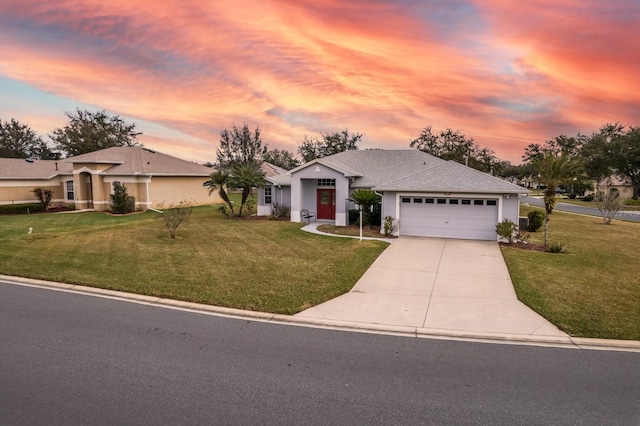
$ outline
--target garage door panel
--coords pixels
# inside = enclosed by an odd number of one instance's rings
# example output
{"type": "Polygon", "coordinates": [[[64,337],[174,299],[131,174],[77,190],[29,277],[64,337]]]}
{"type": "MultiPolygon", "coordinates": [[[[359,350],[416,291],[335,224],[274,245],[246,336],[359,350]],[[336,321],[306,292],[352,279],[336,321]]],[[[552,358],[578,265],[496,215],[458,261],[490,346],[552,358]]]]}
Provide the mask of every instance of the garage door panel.
{"type": "Polygon", "coordinates": [[[404,235],[485,240],[496,240],[495,226],[498,220],[497,205],[487,205],[449,204],[449,198],[446,204],[413,203],[413,198],[411,203],[401,203],[400,210],[400,234],[404,235]]]}

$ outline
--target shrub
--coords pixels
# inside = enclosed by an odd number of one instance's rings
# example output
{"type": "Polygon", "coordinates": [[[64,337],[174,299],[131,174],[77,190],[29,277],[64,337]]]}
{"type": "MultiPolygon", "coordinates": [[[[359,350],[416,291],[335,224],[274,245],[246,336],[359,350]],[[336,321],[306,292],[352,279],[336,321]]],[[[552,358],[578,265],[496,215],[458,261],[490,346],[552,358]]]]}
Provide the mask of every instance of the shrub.
{"type": "MultiPolygon", "coordinates": [[[[170,233],[170,238],[175,239],[176,230],[180,225],[190,217],[193,209],[193,201],[181,201],[177,204],[171,203],[159,216],[170,233]]],[[[163,209],[163,204],[160,204],[158,208],[163,209]]]]}
{"type": "Polygon", "coordinates": [[[625,205],[634,206],[640,206],[640,199],[638,200],[628,199],[625,201],[625,205]]]}
{"type": "Polygon", "coordinates": [[[290,207],[286,205],[282,205],[278,203],[274,203],[272,206],[272,211],[271,216],[274,216],[274,218],[286,218],[290,217],[290,207]]]}
{"type": "Polygon", "coordinates": [[[49,188],[40,186],[33,189],[33,194],[43,206],[43,210],[47,209],[51,201],[53,196],[53,191],[49,188]]]}
{"type": "MultiPolygon", "coordinates": [[[[129,197],[127,193],[126,187],[120,182],[117,181],[113,183],[113,194],[110,194],[111,212],[118,214],[125,214],[130,212],[134,210],[129,210],[129,197]]],[[[135,200],[134,203],[135,206],[135,200]]]]}
{"type": "Polygon", "coordinates": [[[568,199],[576,199],[577,195],[574,193],[570,193],[568,197],[570,198],[568,199]]]}
{"type": "Polygon", "coordinates": [[[232,212],[231,209],[228,204],[220,204],[215,207],[215,209],[216,211],[222,214],[227,217],[228,217],[232,216],[232,212]]]}
{"type": "Polygon", "coordinates": [[[536,210],[532,210],[527,214],[528,220],[528,225],[527,230],[530,232],[534,232],[538,231],[543,224],[545,215],[543,212],[536,210]]]}
{"type": "Polygon", "coordinates": [[[502,238],[508,241],[509,245],[513,243],[516,235],[518,232],[518,228],[515,223],[508,219],[506,219],[496,225],[496,233],[502,238]]]}
{"type": "Polygon", "coordinates": [[[566,247],[561,243],[553,243],[548,246],[547,251],[551,253],[566,253],[567,251],[566,247]]]}
{"type": "Polygon", "coordinates": [[[15,215],[26,214],[44,211],[44,206],[40,203],[28,203],[26,204],[16,204],[0,205],[0,215],[15,215]]]}
{"type": "Polygon", "coordinates": [[[582,201],[589,202],[593,201],[593,195],[587,195],[582,198],[582,201]]]}
{"type": "Polygon", "coordinates": [[[127,210],[128,212],[132,212],[136,210],[135,203],[135,197],[131,196],[128,196],[127,199],[127,210]]]}
{"type": "Polygon", "coordinates": [[[394,218],[390,216],[386,216],[384,220],[383,227],[384,236],[389,237],[391,236],[397,232],[397,223],[394,219],[394,218]]]}
{"type": "Polygon", "coordinates": [[[348,211],[349,225],[359,224],[359,210],[357,209],[351,209],[348,211]]]}

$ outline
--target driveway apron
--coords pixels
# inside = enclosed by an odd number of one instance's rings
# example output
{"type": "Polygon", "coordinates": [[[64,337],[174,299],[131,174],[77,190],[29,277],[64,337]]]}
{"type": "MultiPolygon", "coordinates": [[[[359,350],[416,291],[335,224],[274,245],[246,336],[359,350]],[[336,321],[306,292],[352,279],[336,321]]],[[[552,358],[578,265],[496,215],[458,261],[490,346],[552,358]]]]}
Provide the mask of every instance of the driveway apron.
{"type": "Polygon", "coordinates": [[[359,280],[350,292],[297,314],[301,317],[370,324],[415,327],[419,332],[440,334],[448,332],[478,334],[497,336],[524,335],[558,337],[568,337],[552,324],[517,299],[503,256],[497,242],[411,237],[400,237],[385,250],[359,280]]]}

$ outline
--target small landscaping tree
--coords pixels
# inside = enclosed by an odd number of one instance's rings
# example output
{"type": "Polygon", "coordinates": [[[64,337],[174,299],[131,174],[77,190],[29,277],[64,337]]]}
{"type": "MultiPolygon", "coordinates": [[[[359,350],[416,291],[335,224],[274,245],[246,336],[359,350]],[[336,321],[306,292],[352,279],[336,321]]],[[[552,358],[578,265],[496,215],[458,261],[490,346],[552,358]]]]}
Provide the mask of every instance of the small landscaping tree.
{"type": "Polygon", "coordinates": [[[373,206],[381,202],[381,197],[371,189],[355,189],[348,200],[360,206],[363,212],[363,225],[367,225],[372,223],[371,217],[372,213],[371,210],[373,206]]]}
{"type": "Polygon", "coordinates": [[[230,174],[224,171],[217,171],[211,174],[211,178],[209,182],[209,195],[210,195],[217,190],[217,191],[220,196],[229,207],[233,216],[235,214],[233,205],[227,194],[226,190],[231,182],[231,178],[230,174]]]}
{"type": "Polygon", "coordinates": [[[120,182],[117,181],[113,183],[113,194],[110,194],[110,203],[112,212],[118,214],[124,214],[128,213],[132,211],[130,197],[128,196],[126,187],[120,182]]]}
{"type": "Polygon", "coordinates": [[[159,216],[170,233],[170,238],[175,239],[176,231],[179,226],[189,218],[193,210],[193,201],[180,201],[178,204],[172,203],[165,209],[162,203],[159,207],[162,212],[159,216]]]}
{"type": "Polygon", "coordinates": [[[251,193],[253,187],[262,187],[264,183],[264,179],[261,173],[257,168],[250,164],[239,163],[233,167],[231,175],[231,181],[234,187],[242,188],[242,193],[240,209],[237,216],[242,217],[243,209],[247,203],[247,199],[251,193]]]}
{"type": "Polygon", "coordinates": [[[38,200],[43,206],[44,210],[48,210],[47,209],[51,201],[53,196],[53,192],[50,188],[44,187],[35,187],[32,192],[38,200]]]}
{"type": "Polygon", "coordinates": [[[532,163],[538,172],[540,181],[546,188],[544,194],[544,202],[546,214],[544,220],[544,245],[548,248],[548,225],[551,213],[552,213],[556,203],[556,190],[560,185],[577,176],[580,165],[569,157],[565,152],[559,155],[552,153],[548,153],[542,157],[535,158],[532,163]]]}
{"type": "Polygon", "coordinates": [[[604,224],[610,225],[614,217],[625,203],[625,199],[621,197],[618,190],[613,188],[606,192],[598,192],[594,198],[595,203],[602,215],[604,224]]]}

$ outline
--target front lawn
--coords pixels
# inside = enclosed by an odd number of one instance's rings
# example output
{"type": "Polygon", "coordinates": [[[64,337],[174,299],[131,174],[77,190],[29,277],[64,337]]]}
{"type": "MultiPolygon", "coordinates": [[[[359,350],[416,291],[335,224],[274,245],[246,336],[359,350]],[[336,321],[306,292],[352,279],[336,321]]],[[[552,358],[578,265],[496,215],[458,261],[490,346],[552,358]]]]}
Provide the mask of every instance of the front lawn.
{"type": "MultiPolygon", "coordinates": [[[[557,254],[527,251],[506,247],[502,249],[519,299],[569,334],[584,337],[640,340],[640,264],[638,260],[638,248],[640,244],[640,224],[615,220],[612,225],[604,225],[600,218],[575,215],[554,211],[550,221],[550,242],[560,242],[567,246],[569,254],[557,254]]],[[[543,232],[531,233],[533,242],[542,242],[543,232]]],[[[523,208],[522,215],[526,215],[528,209],[523,208]]]]}
{"type": "Polygon", "coordinates": [[[300,231],[301,224],[287,222],[245,219],[226,219],[212,207],[195,208],[190,221],[178,228],[176,240],[172,240],[155,213],[150,212],[121,216],[112,216],[102,213],[45,214],[25,216],[0,216],[0,274],[20,276],[103,288],[236,308],[287,314],[292,314],[347,292],[388,244],[382,242],[326,237],[300,231]],[[33,233],[28,236],[28,228],[33,228],[33,233]]]}

